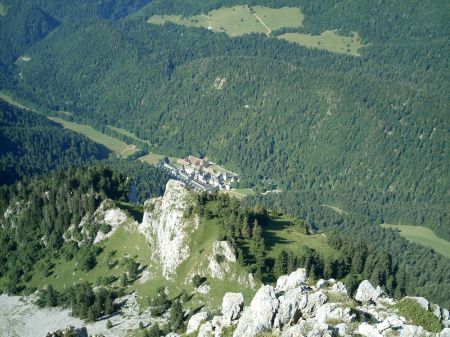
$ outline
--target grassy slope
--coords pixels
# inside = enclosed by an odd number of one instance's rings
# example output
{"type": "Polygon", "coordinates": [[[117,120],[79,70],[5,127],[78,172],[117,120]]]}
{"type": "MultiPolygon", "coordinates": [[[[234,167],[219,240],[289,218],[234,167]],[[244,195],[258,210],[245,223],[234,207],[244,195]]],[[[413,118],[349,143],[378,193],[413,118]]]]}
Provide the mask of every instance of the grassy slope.
{"type": "Polygon", "coordinates": [[[384,228],[396,229],[400,231],[400,235],[407,239],[407,240],[421,245],[427,247],[431,248],[441,255],[450,259],[450,242],[447,241],[436,236],[433,231],[427,228],[419,226],[400,225],[396,225],[382,224],[381,226],[384,228]]]}
{"type": "MultiPolygon", "coordinates": [[[[63,289],[82,281],[95,282],[100,276],[105,277],[113,275],[119,278],[126,270],[126,266],[122,263],[128,256],[147,268],[151,275],[149,279],[142,281],[138,279],[129,287],[129,291],[136,291],[140,303],[146,307],[149,297],[153,295],[159,287],[167,287],[169,291],[169,297],[173,298],[179,295],[184,288],[189,293],[193,293],[194,288],[190,282],[190,276],[205,268],[205,258],[211,251],[213,243],[219,237],[219,227],[215,220],[205,220],[200,223],[199,227],[191,237],[190,245],[191,249],[189,258],[178,267],[176,275],[173,280],[168,281],[162,277],[160,266],[151,260],[151,248],[146,239],[136,228],[133,224],[121,226],[111,236],[98,244],[104,249],[97,257],[97,265],[91,270],[87,272],[78,269],[75,259],[67,262],[63,258],[54,261],[55,265],[52,275],[45,277],[38,269],[31,280],[28,286],[39,288],[51,283],[56,289],[63,289]],[[107,269],[107,257],[112,251],[116,251],[112,260],[117,260],[118,264],[112,269],[107,269]]],[[[254,291],[226,277],[224,281],[207,278],[212,287],[211,291],[206,295],[196,293],[186,307],[196,309],[206,304],[212,309],[218,308],[221,304],[224,293],[228,291],[243,292],[247,300],[251,299],[254,291]]],[[[233,274],[243,277],[248,275],[247,269],[237,264],[232,264],[229,275],[233,274]]]]}
{"type": "Polygon", "coordinates": [[[206,28],[210,27],[214,31],[224,32],[230,36],[240,36],[252,33],[269,33],[266,26],[271,30],[278,29],[284,27],[301,27],[303,20],[303,16],[298,8],[285,7],[278,9],[273,9],[259,6],[253,7],[255,13],[264,23],[263,25],[254,14],[250,10],[249,6],[245,5],[243,6],[223,7],[205,14],[198,15],[187,18],[175,15],[160,15],[149,18],[147,22],[154,24],[162,24],[166,22],[170,22],[181,25],[206,28]]]}
{"type": "Polygon", "coordinates": [[[303,14],[299,8],[285,7],[275,9],[261,6],[252,6],[252,8],[255,12],[261,19],[272,31],[286,27],[298,27],[303,25],[304,18],[303,14]]]}
{"type": "Polygon", "coordinates": [[[115,127],[111,126],[106,126],[110,129],[118,133],[136,140],[142,142],[146,143],[150,145],[150,143],[149,141],[138,138],[135,134],[125,129],[115,127]]]}
{"type": "MultiPolygon", "coordinates": [[[[85,136],[97,143],[103,145],[112,151],[117,155],[123,158],[126,158],[139,150],[133,145],[129,145],[122,141],[102,133],[94,129],[93,127],[72,122],[66,120],[58,117],[47,116],[47,118],[63,126],[64,128],[72,130],[85,136]]],[[[0,94],[0,99],[1,99],[10,104],[18,107],[22,109],[40,113],[38,110],[32,107],[28,103],[20,102],[6,92],[2,91],[0,94]]],[[[70,116],[72,113],[64,111],[63,114],[70,116]]]]}
{"type": "Polygon", "coordinates": [[[121,141],[110,136],[104,134],[96,130],[90,126],[67,121],[61,118],[57,117],[47,117],[51,120],[62,125],[66,128],[82,134],[96,142],[103,145],[114,152],[117,155],[125,158],[137,151],[136,147],[132,145],[131,146],[121,141]]]}
{"type": "Polygon", "coordinates": [[[268,245],[268,256],[275,257],[279,251],[283,249],[294,252],[298,252],[300,247],[304,245],[321,253],[326,257],[337,256],[337,251],[330,247],[326,241],[326,238],[324,234],[305,235],[296,230],[291,224],[292,219],[286,215],[273,220],[270,225],[265,227],[263,235],[268,245]]]}
{"type": "Polygon", "coordinates": [[[289,42],[293,42],[305,47],[312,48],[324,49],[335,53],[346,54],[354,56],[360,56],[358,51],[361,47],[361,40],[358,33],[354,31],[353,36],[342,36],[336,33],[335,31],[327,30],[318,35],[295,33],[286,33],[278,37],[289,42]]]}
{"type": "MultiPolygon", "coordinates": [[[[211,30],[215,32],[224,32],[232,37],[253,33],[263,33],[269,36],[272,31],[284,28],[295,28],[303,26],[304,16],[299,8],[288,7],[284,7],[276,9],[260,6],[250,7],[246,6],[223,7],[208,13],[208,15],[203,14],[185,18],[178,15],[156,15],[149,18],[147,22],[153,24],[163,24],[167,22],[193,27],[199,27],[211,30]]],[[[360,56],[358,51],[361,47],[361,40],[357,32],[353,32],[353,36],[342,36],[331,30],[327,30],[318,35],[296,33],[286,33],[277,37],[280,39],[295,43],[301,46],[327,50],[331,52],[356,56],[360,56]]]]}
{"type": "Polygon", "coordinates": [[[6,5],[1,2],[0,3],[0,16],[6,16],[7,12],[7,8],[6,5]]]}

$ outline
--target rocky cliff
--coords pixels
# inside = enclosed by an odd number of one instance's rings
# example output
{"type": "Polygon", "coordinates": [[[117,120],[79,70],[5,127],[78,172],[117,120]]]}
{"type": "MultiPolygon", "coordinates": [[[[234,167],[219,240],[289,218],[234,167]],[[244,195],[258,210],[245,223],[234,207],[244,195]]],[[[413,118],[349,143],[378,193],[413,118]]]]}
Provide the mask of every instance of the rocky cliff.
{"type": "Polygon", "coordinates": [[[188,324],[189,336],[208,337],[232,336],[237,337],[275,336],[286,337],[335,337],[340,336],[395,337],[450,337],[449,310],[431,304],[424,298],[412,297],[397,301],[389,297],[378,287],[373,287],[367,279],[360,284],[353,298],[349,296],[345,285],[334,280],[320,280],[314,285],[309,285],[305,269],[300,269],[290,274],[279,278],[275,286],[263,285],[254,296],[249,306],[243,307],[244,299],[240,293],[226,293],[223,299],[221,314],[208,318],[208,313],[202,312],[192,316],[188,324]],[[425,327],[418,325],[417,321],[428,323],[425,327]],[[430,316],[433,324],[423,319],[430,316]],[[426,330],[431,328],[434,332],[426,330]]]}
{"type": "Polygon", "coordinates": [[[152,259],[159,262],[162,268],[162,273],[166,279],[170,279],[173,275],[180,264],[189,257],[190,252],[189,245],[189,240],[192,234],[198,227],[199,220],[195,217],[187,217],[186,212],[189,207],[193,205],[193,201],[192,196],[183,182],[171,180],[167,184],[165,193],[162,197],[150,199],[145,202],[143,222],[139,225],[139,230],[146,236],[152,248],[152,259]]]}

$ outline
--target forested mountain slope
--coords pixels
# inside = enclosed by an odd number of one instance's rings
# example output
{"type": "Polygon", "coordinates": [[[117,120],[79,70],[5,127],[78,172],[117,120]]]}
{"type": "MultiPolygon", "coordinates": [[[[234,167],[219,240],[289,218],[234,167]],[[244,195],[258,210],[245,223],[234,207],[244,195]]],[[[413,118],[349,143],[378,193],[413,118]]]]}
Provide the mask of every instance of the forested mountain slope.
{"type": "Polygon", "coordinates": [[[2,1],[1,3],[5,9],[5,15],[0,16],[0,42],[1,46],[0,51],[0,64],[3,73],[6,69],[6,65],[16,60],[25,50],[44,37],[60,24],[58,21],[43,10],[33,2],[29,1],[19,1],[2,1]]]}
{"type": "Polygon", "coordinates": [[[64,129],[59,125],[33,112],[19,109],[0,100],[0,185],[9,184],[23,177],[28,177],[46,172],[51,170],[107,158],[109,154],[109,150],[76,133],[64,129]]]}
{"type": "MultiPolygon", "coordinates": [[[[237,2],[203,2],[199,4],[155,1],[122,22],[95,22],[77,29],[67,25],[36,45],[29,52],[33,61],[19,63],[16,72],[22,75],[18,87],[24,95],[56,110],[65,109],[77,112],[76,118],[98,125],[105,124],[123,127],[159,146],[159,151],[180,156],[190,152],[204,154],[239,171],[249,185],[266,183],[268,188],[275,186],[301,195],[300,199],[316,198],[311,204],[338,204],[350,211],[369,214],[373,222],[401,222],[427,225],[443,237],[450,238],[448,219],[449,182],[444,173],[449,164],[448,147],[448,103],[444,98],[448,89],[448,58],[443,57],[446,47],[444,39],[447,14],[444,2],[417,3],[417,12],[411,10],[411,4],[402,2],[381,6],[363,1],[334,4],[285,1],[276,5],[295,5],[304,8],[306,17],[303,29],[312,32],[333,28],[359,31],[365,46],[360,57],[352,57],[304,48],[258,35],[231,38],[205,30],[167,24],[163,26],[148,25],[143,20],[156,13],[177,13],[186,15],[237,2]],[[217,79],[225,79],[223,89],[216,89],[213,85],[217,79]],[[427,29],[417,29],[418,22],[423,22],[427,29]]],[[[264,0],[263,5],[275,5],[264,0]]],[[[283,198],[292,198],[288,192],[283,198]]]]}
{"type": "Polygon", "coordinates": [[[447,96],[450,91],[448,47],[450,12],[445,1],[397,1],[393,2],[361,0],[327,1],[294,0],[228,1],[213,0],[203,1],[123,1],[94,3],[74,0],[60,7],[56,2],[40,0],[39,5],[62,23],[44,38],[27,45],[26,60],[9,61],[0,86],[53,111],[73,111],[72,119],[103,128],[108,125],[122,128],[155,145],[154,152],[181,157],[190,153],[204,155],[240,173],[242,185],[254,186],[257,191],[280,189],[283,193],[263,195],[247,201],[249,205],[264,203],[271,209],[278,208],[304,219],[315,226],[335,228],[343,235],[357,237],[393,251],[394,259],[411,271],[411,287],[423,289],[421,293],[437,300],[443,296],[439,285],[449,281],[445,272],[446,260],[427,249],[416,248],[397,236],[379,227],[380,222],[428,225],[440,237],[450,240],[449,213],[450,187],[449,166],[450,113],[447,96]],[[326,30],[336,30],[343,35],[358,31],[362,45],[357,56],[342,55],[318,49],[309,49],[261,34],[252,34],[234,38],[202,28],[190,28],[173,24],[155,25],[145,22],[153,15],[169,14],[189,16],[236,4],[261,5],[271,7],[291,6],[301,8],[305,16],[302,27],[286,29],[290,32],[318,34],[326,30]],[[338,206],[340,214],[323,205],[338,206]],[[135,10],[134,14],[118,19],[135,10]]]}

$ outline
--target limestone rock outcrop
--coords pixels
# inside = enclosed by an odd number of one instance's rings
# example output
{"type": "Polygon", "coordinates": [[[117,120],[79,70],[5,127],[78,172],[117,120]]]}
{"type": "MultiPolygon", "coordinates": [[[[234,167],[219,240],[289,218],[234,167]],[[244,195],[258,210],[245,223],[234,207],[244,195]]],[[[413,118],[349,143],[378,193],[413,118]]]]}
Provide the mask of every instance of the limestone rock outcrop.
{"type": "Polygon", "coordinates": [[[178,266],[189,257],[190,253],[189,248],[189,239],[191,235],[198,227],[198,219],[186,218],[185,211],[192,202],[190,193],[184,183],[176,180],[169,180],[166,186],[166,190],[163,197],[155,198],[147,200],[144,205],[144,214],[142,223],[139,226],[139,230],[146,236],[152,247],[152,259],[157,261],[161,264],[163,275],[166,279],[172,278],[178,266]]]}
{"type": "Polygon", "coordinates": [[[194,314],[189,320],[187,326],[186,334],[190,334],[198,330],[202,323],[203,323],[207,320],[208,314],[205,312],[201,312],[194,314]]]}
{"type": "Polygon", "coordinates": [[[224,295],[222,303],[222,316],[223,314],[222,322],[222,326],[226,326],[231,325],[232,322],[239,318],[243,308],[244,302],[244,296],[240,293],[233,293],[229,292],[224,295]]]}
{"type": "MultiPolygon", "coordinates": [[[[370,337],[388,337],[392,336],[405,337],[450,337],[450,329],[446,328],[437,333],[428,332],[424,327],[416,325],[400,315],[396,306],[397,301],[389,297],[378,287],[373,287],[367,279],[359,285],[354,300],[348,296],[345,285],[334,280],[323,280],[312,286],[307,285],[307,276],[304,269],[298,269],[289,275],[285,275],[279,278],[275,288],[269,285],[263,285],[256,293],[249,306],[243,308],[244,298],[241,293],[226,293],[223,300],[221,316],[215,316],[211,321],[203,323],[199,329],[198,337],[221,337],[228,334],[234,330],[233,337],[247,337],[268,336],[291,337],[347,337],[355,335],[370,337]]],[[[427,310],[440,319],[443,326],[448,319],[448,311],[428,302],[427,310]]]]}
{"type": "Polygon", "coordinates": [[[381,288],[378,285],[375,289],[368,280],[363,280],[360,284],[355,295],[355,300],[356,300],[360,302],[364,302],[375,301],[381,296],[382,292],[381,288]]]}

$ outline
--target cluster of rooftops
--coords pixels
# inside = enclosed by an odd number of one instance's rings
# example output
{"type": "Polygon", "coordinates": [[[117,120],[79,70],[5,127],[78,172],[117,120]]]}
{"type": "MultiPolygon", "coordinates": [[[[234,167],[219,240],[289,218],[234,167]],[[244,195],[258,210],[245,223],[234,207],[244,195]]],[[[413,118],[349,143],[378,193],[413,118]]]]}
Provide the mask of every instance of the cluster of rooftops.
{"type": "Polygon", "coordinates": [[[167,171],[174,177],[185,182],[196,190],[201,191],[230,190],[232,184],[239,181],[238,175],[222,168],[214,163],[209,161],[207,157],[200,158],[190,155],[182,159],[178,159],[176,163],[172,163],[167,159],[159,163],[159,166],[167,171]]]}

